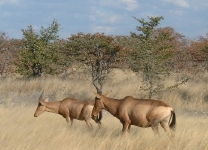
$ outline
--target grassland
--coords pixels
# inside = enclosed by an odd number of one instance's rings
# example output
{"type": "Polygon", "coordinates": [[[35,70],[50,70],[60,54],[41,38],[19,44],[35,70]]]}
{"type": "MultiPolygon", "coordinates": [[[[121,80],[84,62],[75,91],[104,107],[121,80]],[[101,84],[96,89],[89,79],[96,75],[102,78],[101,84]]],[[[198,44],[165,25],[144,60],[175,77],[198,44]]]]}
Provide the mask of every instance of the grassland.
{"type": "MultiPolygon", "coordinates": [[[[0,81],[0,143],[1,149],[8,150],[20,150],[24,149],[33,150],[64,150],[68,149],[73,150],[136,150],[203,150],[208,149],[208,93],[207,91],[208,87],[206,75],[188,76],[181,75],[175,75],[170,78],[162,80],[167,87],[186,77],[189,77],[189,81],[185,85],[181,85],[178,89],[170,92],[163,92],[154,96],[154,98],[163,100],[175,109],[177,117],[177,126],[174,139],[170,140],[160,126],[160,135],[155,136],[150,128],[145,128],[132,127],[129,137],[121,137],[121,132],[122,126],[119,121],[108,113],[104,111],[102,123],[102,127],[99,131],[97,124],[92,121],[93,127],[93,131],[89,131],[84,121],[75,120],[72,127],[68,126],[64,118],[56,114],[48,113],[47,112],[36,118],[33,117],[41,90],[45,88],[45,96],[52,100],[60,100],[66,97],[72,97],[80,99],[94,99],[93,91],[95,90],[90,81],[90,76],[85,74],[80,73],[75,75],[70,76],[66,79],[55,77],[47,77],[39,79],[24,80],[15,78],[8,78],[0,81]]],[[[141,83],[139,77],[129,71],[114,70],[106,81],[103,91],[107,92],[112,90],[111,97],[121,98],[127,95],[131,95],[135,97],[145,97],[146,93],[138,90],[141,83]]]]}

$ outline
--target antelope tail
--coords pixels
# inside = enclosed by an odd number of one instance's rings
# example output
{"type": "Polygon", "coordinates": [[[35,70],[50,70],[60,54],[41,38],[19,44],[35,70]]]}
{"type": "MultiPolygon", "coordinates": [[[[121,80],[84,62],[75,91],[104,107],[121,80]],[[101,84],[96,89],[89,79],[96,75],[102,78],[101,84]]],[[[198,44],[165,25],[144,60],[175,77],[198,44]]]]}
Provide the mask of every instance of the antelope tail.
{"type": "Polygon", "coordinates": [[[176,115],[174,111],[171,111],[171,117],[170,117],[170,121],[169,122],[170,122],[169,127],[173,130],[175,129],[176,126],[176,115]],[[171,121],[171,122],[170,121],[171,121]]]}

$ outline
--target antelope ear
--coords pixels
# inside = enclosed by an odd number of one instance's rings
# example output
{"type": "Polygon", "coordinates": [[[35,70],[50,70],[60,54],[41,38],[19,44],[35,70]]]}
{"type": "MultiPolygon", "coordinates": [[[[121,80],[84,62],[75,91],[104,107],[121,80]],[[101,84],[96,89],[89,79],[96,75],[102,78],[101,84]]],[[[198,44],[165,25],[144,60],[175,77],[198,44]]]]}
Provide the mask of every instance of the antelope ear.
{"type": "Polygon", "coordinates": [[[40,100],[39,102],[43,107],[45,104],[46,103],[42,100],[40,100]]]}
{"type": "Polygon", "coordinates": [[[46,99],[42,99],[38,101],[42,104],[41,102],[48,102],[49,100],[49,98],[44,98],[46,99]]]}
{"type": "Polygon", "coordinates": [[[105,94],[103,94],[107,97],[111,94],[112,90],[110,91],[105,94]]]}
{"type": "Polygon", "coordinates": [[[94,95],[95,94],[98,99],[102,98],[101,97],[101,94],[99,94],[93,91],[94,95]]]}
{"type": "Polygon", "coordinates": [[[49,100],[49,98],[47,98],[42,100],[45,102],[48,102],[49,100]]]}

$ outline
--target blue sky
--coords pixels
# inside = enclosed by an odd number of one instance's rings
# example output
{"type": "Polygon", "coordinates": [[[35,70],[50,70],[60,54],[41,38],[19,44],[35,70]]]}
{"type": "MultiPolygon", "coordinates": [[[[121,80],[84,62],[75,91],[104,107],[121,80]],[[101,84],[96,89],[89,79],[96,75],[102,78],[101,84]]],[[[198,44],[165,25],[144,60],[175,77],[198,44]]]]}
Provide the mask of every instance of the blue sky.
{"type": "Polygon", "coordinates": [[[75,34],[79,32],[89,33],[102,32],[108,35],[130,35],[130,32],[136,32],[136,26],[141,25],[132,16],[140,19],[142,18],[147,19],[148,16],[162,16],[165,18],[160,23],[159,27],[167,27],[165,26],[173,27],[178,32],[182,34],[187,38],[191,39],[195,39],[199,36],[205,36],[208,31],[208,0],[0,0],[0,32],[4,32],[11,38],[22,38],[22,33],[21,29],[27,29],[29,25],[32,25],[35,30],[38,32],[41,26],[47,28],[55,18],[60,25],[60,30],[58,34],[62,38],[67,38],[71,36],[71,34],[75,34]]]}

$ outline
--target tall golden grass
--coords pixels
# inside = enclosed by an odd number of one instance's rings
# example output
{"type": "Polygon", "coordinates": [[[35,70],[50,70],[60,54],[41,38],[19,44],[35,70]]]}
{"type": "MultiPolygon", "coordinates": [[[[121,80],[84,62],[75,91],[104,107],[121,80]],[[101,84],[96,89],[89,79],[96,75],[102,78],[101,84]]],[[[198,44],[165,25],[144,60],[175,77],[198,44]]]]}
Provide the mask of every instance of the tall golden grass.
{"type": "MultiPolygon", "coordinates": [[[[207,97],[208,93],[206,90],[208,87],[206,79],[206,75],[202,76],[189,76],[190,79],[186,85],[181,85],[177,90],[169,92],[163,92],[154,96],[154,98],[161,99],[170,105],[175,109],[177,117],[177,125],[175,133],[175,138],[169,139],[161,126],[160,129],[160,135],[155,136],[150,128],[146,128],[132,127],[128,137],[122,137],[121,132],[122,126],[118,119],[109,114],[108,112],[104,111],[102,123],[102,127],[99,131],[97,124],[92,121],[93,127],[93,131],[89,131],[84,121],[75,120],[73,126],[69,127],[64,118],[56,114],[48,113],[47,112],[36,118],[33,117],[41,90],[45,88],[45,95],[52,100],[61,100],[66,97],[71,97],[81,99],[94,99],[93,91],[95,90],[90,81],[90,77],[86,77],[81,73],[76,76],[71,76],[67,79],[55,77],[50,77],[38,79],[25,80],[15,79],[7,79],[1,80],[0,89],[0,143],[1,149],[8,150],[20,150],[24,149],[33,150],[64,150],[68,149],[73,150],[124,150],[133,150],[137,149],[142,150],[203,150],[208,149],[208,102],[207,97]]],[[[140,78],[133,73],[129,71],[114,70],[106,81],[103,89],[104,93],[112,90],[110,97],[121,98],[127,95],[131,95],[135,97],[146,97],[146,93],[138,90],[141,85],[140,78]]],[[[162,80],[167,87],[182,79],[181,75],[175,75],[170,78],[162,80]]]]}

